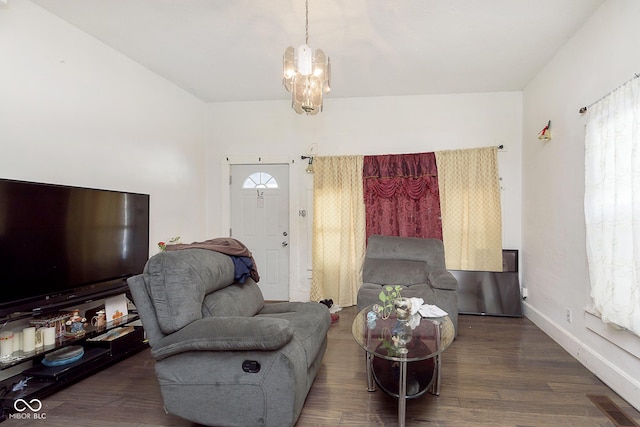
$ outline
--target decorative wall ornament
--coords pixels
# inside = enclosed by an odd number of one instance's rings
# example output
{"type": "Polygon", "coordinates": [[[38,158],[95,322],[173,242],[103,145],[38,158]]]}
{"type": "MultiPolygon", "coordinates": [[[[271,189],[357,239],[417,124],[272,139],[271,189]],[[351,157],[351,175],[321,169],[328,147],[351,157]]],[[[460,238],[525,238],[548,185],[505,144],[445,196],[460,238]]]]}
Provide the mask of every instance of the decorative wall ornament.
{"type": "Polygon", "coordinates": [[[551,123],[550,120],[549,120],[546,126],[540,131],[538,135],[538,139],[543,141],[547,141],[551,140],[551,134],[550,127],[551,123]]]}

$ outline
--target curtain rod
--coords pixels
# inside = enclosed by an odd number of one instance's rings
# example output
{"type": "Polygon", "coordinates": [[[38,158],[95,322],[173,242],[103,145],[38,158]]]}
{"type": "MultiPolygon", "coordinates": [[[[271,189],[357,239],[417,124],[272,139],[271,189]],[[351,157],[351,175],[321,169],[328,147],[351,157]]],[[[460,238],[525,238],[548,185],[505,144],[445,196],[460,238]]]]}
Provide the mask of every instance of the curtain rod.
{"type": "MultiPolygon", "coordinates": [[[[301,155],[301,160],[309,159],[313,159],[313,156],[309,156],[301,155]]],[[[504,144],[501,144],[496,147],[500,150],[504,149],[504,144]]]]}
{"type": "Polygon", "coordinates": [[[603,96],[590,104],[587,106],[580,108],[579,111],[580,114],[583,114],[587,112],[588,108],[592,107],[594,104],[600,101],[629,82],[639,77],[640,77],[640,74],[636,73],[635,73],[633,77],[620,85],[603,96]]]}

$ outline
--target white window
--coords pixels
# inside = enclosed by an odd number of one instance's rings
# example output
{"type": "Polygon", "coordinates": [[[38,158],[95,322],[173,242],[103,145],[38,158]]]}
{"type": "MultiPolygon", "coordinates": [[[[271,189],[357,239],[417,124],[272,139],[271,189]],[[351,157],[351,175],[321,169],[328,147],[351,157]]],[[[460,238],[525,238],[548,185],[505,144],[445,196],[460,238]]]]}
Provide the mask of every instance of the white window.
{"type": "Polygon", "coordinates": [[[275,178],[268,173],[264,172],[255,172],[248,176],[245,180],[242,186],[243,189],[250,189],[263,188],[276,189],[278,188],[278,184],[275,178]]]}

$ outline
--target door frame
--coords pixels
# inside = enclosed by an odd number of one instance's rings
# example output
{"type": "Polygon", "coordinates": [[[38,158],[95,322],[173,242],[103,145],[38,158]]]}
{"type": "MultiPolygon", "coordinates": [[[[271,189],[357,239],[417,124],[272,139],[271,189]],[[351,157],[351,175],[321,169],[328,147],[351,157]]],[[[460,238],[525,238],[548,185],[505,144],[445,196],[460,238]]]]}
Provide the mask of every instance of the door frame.
{"type": "Polygon", "coordinates": [[[230,187],[231,165],[288,164],[289,180],[288,209],[289,215],[289,273],[288,295],[290,301],[292,295],[296,295],[293,285],[295,283],[299,283],[300,279],[297,268],[299,255],[300,241],[300,235],[298,228],[298,212],[294,203],[294,195],[298,194],[300,184],[294,175],[295,169],[293,166],[295,161],[292,157],[283,155],[261,156],[247,156],[243,155],[239,156],[224,156],[221,162],[221,205],[220,209],[221,219],[221,230],[228,237],[231,227],[231,192],[230,187]]]}

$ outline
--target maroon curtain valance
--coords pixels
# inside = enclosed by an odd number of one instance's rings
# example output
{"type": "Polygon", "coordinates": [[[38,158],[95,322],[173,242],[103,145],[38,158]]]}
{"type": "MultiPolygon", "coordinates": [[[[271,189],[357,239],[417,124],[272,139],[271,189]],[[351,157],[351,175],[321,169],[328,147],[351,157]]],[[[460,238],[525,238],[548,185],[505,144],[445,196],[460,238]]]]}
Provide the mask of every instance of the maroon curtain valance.
{"type": "Polygon", "coordinates": [[[365,179],[369,177],[380,178],[410,177],[416,178],[428,175],[437,176],[436,158],[434,152],[428,153],[418,153],[406,154],[386,155],[364,156],[363,173],[365,179]]]}
{"type": "Polygon", "coordinates": [[[375,234],[442,239],[439,194],[435,153],[416,153],[410,154],[365,156],[363,164],[363,178],[367,235],[375,234]]]}

